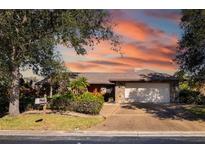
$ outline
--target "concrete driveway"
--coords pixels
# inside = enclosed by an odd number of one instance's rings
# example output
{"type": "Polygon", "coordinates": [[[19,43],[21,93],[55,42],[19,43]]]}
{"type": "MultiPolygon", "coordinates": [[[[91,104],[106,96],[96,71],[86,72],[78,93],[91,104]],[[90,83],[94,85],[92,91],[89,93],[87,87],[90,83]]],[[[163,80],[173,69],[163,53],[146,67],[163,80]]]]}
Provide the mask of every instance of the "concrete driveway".
{"type": "Polygon", "coordinates": [[[137,103],[133,104],[113,105],[105,105],[101,113],[102,115],[106,117],[106,120],[102,123],[89,129],[93,131],[205,131],[205,117],[198,117],[193,115],[185,109],[187,106],[179,105],[174,105],[146,104],[142,104],[137,103]]]}

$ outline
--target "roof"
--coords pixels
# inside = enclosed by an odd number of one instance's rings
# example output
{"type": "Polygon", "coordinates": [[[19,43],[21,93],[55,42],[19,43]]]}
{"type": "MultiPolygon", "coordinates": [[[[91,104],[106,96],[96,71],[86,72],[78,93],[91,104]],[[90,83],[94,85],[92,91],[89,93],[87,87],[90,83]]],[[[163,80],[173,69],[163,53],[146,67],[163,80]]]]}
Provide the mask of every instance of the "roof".
{"type": "Polygon", "coordinates": [[[111,82],[110,83],[110,78],[115,75],[117,74],[115,73],[95,73],[89,72],[87,73],[79,73],[79,76],[84,77],[87,79],[88,83],[93,84],[115,84],[111,82]]]}
{"type": "Polygon", "coordinates": [[[79,73],[78,77],[79,76],[87,78],[88,82],[91,84],[114,84],[114,82],[119,81],[156,81],[176,81],[177,79],[177,78],[171,75],[164,73],[160,73],[149,70],[139,70],[141,71],[134,72],[116,73],[95,73],[91,72],[83,73],[79,73]]]}
{"type": "MultiPolygon", "coordinates": [[[[46,77],[43,79],[35,83],[35,85],[41,85],[45,83],[50,82],[50,77],[48,77],[50,76],[46,77]]],[[[67,74],[68,78],[72,79],[71,80],[76,78],[78,75],[78,73],[70,72],[65,73],[67,74]]]]}
{"type": "MultiPolygon", "coordinates": [[[[171,75],[165,73],[161,73],[155,72],[151,70],[144,69],[144,70],[135,71],[131,71],[122,73],[100,73],[88,72],[84,73],[74,72],[69,72],[68,74],[68,78],[69,76],[71,80],[75,79],[77,76],[84,77],[87,79],[88,83],[93,84],[111,84],[111,85],[118,81],[130,82],[137,81],[135,82],[144,81],[148,82],[155,81],[176,81],[177,79],[177,78],[171,75]]],[[[49,81],[49,77],[46,78],[36,83],[36,85],[39,85],[49,81]]]]}

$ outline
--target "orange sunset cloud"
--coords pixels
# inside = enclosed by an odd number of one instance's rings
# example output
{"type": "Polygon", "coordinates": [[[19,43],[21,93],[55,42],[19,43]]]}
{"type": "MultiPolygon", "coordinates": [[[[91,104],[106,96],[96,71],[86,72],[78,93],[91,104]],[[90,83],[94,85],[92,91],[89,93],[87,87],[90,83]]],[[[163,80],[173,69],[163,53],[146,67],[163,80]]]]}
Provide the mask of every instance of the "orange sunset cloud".
{"type": "MultiPolygon", "coordinates": [[[[177,68],[176,64],[174,64],[173,59],[176,51],[178,36],[174,33],[169,33],[159,27],[154,27],[147,23],[141,21],[130,19],[125,19],[120,16],[112,21],[118,25],[114,27],[114,32],[120,35],[122,39],[126,40],[120,44],[121,49],[119,53],[111,50],[111,45],[106,41],[102,42],[93,49],[95,50],[87,49],[87,54],[81,57],[81,59],[78,58],[79,56],[75,54],[75,51],[71,52],[63,52],[68,57],[73,57],[65,60],[65,64],[71,71],[80,72],[123,72],[133,70],[136,68],[141,69],[145,68],[154,70],[162,72],[171,73],[175,72],[177,68]],[[120,53],[124,53],[122,55],[120,53]]],[[[180,17],[175,14],[170,13],[166,13],[166,15],[162,15],[158,12],[152,15],[150,11],[145,13],[148,16],[152,16],[158,19],[162,18],[168,20],[178,20],[180,17]]],[[[124,13],[120,11],[121,15],[124,13]]]]}
{"type": "Polygon", "coordinates": [[[155,29],[154,29],[143,23],[138,22],[129,20],[119,20],[114,22],[118,23],[114,30],[116,33],[120,33],[119,34],[132,39],[142,41],[148,41],[146,40],[152,37],[159,37],[163,35],[164,34],[163,31],[162,31],[155,29]]]}

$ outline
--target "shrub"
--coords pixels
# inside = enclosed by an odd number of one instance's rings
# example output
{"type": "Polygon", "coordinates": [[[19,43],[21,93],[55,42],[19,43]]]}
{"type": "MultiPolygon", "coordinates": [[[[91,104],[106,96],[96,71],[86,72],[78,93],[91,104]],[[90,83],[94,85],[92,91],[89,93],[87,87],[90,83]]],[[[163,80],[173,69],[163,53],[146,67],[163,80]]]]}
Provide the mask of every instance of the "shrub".
{"type": "Polygon", "coordinates": [[[23,112],[34,109],[36,94],[36,91],[35,90],[31,88],[27,88],[23,87],[23,89],[21,86],[20,91],[20,100],[19,98],[20,104],[19,103],[20,107],[20,112],[23,112]]]}
{"type": "Polygon", "coordinates": [[[199,104],[203,104],[205,100],[205,96],[203,96],[200,92],[191,90],[181,90],[179,94],[179,101],[182,103],[193,104],[191,103],[199,104]]]}
{"type": "Polygon", "coordinates": [[[103,96],[100,94],[95,94],[88,92],[86,92],[80,95],[74,95],[71,93],[69,93],[65,95],[56,95],[52,97],[50,104],[50,108],[51,110],[64,111],[73,111],[88,114],[99,114],[99,113],[102,108],[104,101],[103,96]]]}
{"type": "Polygon", "coordinates": [[[99,114],[99,113],[102,108],[104,101],[104,99],[102,95],[98,94],[94,94],[89,92],[86,92],[81,95],[74,98],[74,102],[72,104],[72,110],[76,111],[77,112],[89,114],[99,114]]]}
{"type": "Polygon", "coordinates": [[[72,93],[68,93],[64,95],[58,95],[58,94],[53,96],[50,102],[50,106],[51,110],[64,111],[69,110],[70,105],[72,100],[73,100],[73,96],[72,93]]]}
{"type": "Polygon", "coordinates": [[[19,101],[20,99],[20,112],[23,112],[34,109],[35,96],[33,95],[29,95],[21,94],[20,97],[19,101]]]}
{"type": "Polygon", "coordinates": [[[0,116],[1,116],[7,113],[8,111],[9,105],[9,101],[7,91],[7,87],[3,85],[0,84],[0,116]]]}

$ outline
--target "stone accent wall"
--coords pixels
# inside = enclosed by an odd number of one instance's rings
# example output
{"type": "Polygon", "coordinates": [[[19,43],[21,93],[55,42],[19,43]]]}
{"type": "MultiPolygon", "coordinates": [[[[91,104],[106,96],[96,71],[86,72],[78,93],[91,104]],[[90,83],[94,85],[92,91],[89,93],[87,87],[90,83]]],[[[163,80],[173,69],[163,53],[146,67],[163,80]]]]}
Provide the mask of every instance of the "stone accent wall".
{"type": "Polygon", "coordinates": [[[179,102],[178,98],[179,90],[179,86],[177,82],[171,82],[170,85],[170,103],[178,103],[179,102]]]}
{"type": "Polygon", "coordinates": [[[125,100],[125,83],[121,82],[117,82],[115,88],[115,102],[118,103],[123,103],[125,100]]]}

